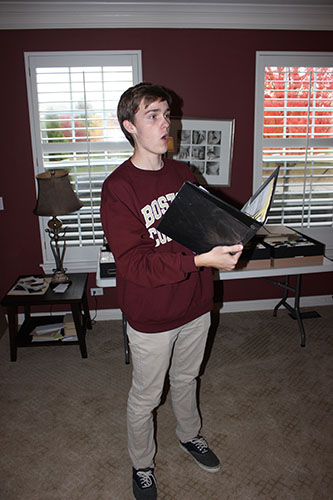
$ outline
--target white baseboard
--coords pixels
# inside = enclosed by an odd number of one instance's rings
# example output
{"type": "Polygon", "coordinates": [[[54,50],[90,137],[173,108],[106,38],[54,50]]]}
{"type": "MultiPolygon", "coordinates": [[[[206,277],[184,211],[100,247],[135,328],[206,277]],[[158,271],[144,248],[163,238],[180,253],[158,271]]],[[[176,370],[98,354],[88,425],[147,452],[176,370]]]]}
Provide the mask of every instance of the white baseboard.
{"type": "MultiPolygon", "coordinates": [[[[237,301],[225,302],[220,310],[220,313],[255,311],[266,310],[273,310],[281,298],[275,298],[273,299],[237,301]]],[[[311,296],[301,297],[300,302],[300,307],[311,307],[333,305],[333,296],[329,295],[323,295],[321,296],[311,296]]],[[[95,318],[96,321],[115,320],[122,320],[121,309],[99,309],[95,318]]],[[[23,321],[24,315],[20,313],[18,320],[20,325],[23,321]]],[[[290,305],[294,306],[294,299],[290,297],[287,301],[290,305]]],[[[36,313],[32,315],[47,315],[47,313],[36,313]]],[[[92,318],[96,313],[92,309],[91,314],[92,318]]],[[[60,315],[65,314],[65,312],[58,312],[55,314],[60,315]]]]}
{"type": "MultiPolygon", "coordinates": [[[[269,310],[273,310],[276,305],[279,302],[280,298],[275,298],[273,299],[256,300],[240,301],[236,301],[228,302],[224,303],[220,311],[222,313],[237,312],[252,311],[269,310]]],[[[300,302],[300,307],[312,307],[329,305],[333,305],[333,296],[329,295],[324,295],[320,296],[315,296],[301,297],[300,302]]],[[[292,306],[294,306],[294,298],[290,298],[286,301],[292,306]]]]}

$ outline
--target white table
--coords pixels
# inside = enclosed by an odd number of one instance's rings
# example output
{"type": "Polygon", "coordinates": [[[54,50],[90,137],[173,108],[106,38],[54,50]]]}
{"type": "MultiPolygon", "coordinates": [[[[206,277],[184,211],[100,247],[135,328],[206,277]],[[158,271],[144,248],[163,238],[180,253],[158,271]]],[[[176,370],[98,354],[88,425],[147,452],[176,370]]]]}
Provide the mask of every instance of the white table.
{"type": "MultiPolygon", "coordinates": [[[[260,278],[268,280],[274,284],[283,288],[284,292],[283,297],[274,308],[273,314],[275,317],[280,306],[284,306],[290,313],[293,318],[297,320],[301,336],[301,346],[305,347],[305,332],[302,319],[316,313],[302,313],[300,310],[300,291],[302,275],[306,274],[325,273],[333,272],[333,261],[324,257],[322,264],[318,265],[301,266],[277,268],[272,267],[260,269],[242,269],[226,272],[220,272],[219,276],[221,280],[245,279],[250,278],[260,278]],[[287,301],[289,291],[295,292],[294,304],[293,308],[287,301]],[[296,286],[294,288],[289,285],[289,276],[296,276],[296,286]],[[277,281],[272,278],[280,276],[284,277],[284,281],[277,281]]],[[[104,278],[100,277],[99,264],[97,267],[96,282],[99,287],[116,287],[116,277],[104,278]]],[[[126,319],[123,314],[123,330],[125,349],[125,361],[129,364],[129,352],[126,331],[126,319]]]]}
{"type": "Polygon", "coordinates": [[[254,278],[260,278],[265,279],[278,286],[282,287],[284,291],[283,297],[274,308],[273,315],[276,316],[279,308],[283,306],[288,310],[293,318],[297,320],[301,336],[301,347],[305,347],[305,332],[302,318],[318,316],[315,312],[308,312],[302,313],[300,310],[301,285],[302,275],[320,273],[333,272],[333,261],[324,257],[322,264],[305,266],[284,267],[276,268],[272,267],[265,269],[250,269],[252,270],[243,269],[227,272],[220,272],[220,278],[224,280],[254,278]],[[294,308],[287,302],[289,291],[295,292],[294,303],[294,308]],[[296,284],[294,288],[289,285],[289,276],[296,276],[296,284]],[[284,281],[278,281],[272,278],[279,276],[284,277],[284,281]]]}

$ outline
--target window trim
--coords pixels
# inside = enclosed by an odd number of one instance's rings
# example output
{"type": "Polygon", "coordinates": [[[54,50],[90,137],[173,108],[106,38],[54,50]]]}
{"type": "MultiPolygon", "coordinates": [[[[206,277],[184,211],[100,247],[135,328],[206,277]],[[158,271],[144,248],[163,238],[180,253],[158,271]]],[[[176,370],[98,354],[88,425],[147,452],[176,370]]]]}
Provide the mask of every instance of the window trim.
{"type": "MultiPolygon", "coordinates": [[[[265,67],[270,66],[281,66],[290,67],[294,66],[315,67],[333,67],[333,52],[288,52],[258,51],[256,54],[256,70],[255,103],[254,128],[253,176],[253,193],[256,191],[262,182],[262,162],[263,140],[264,112],[264,101],[263,97],[264,93],[265,71],[265,67]]],[[[332,140],[323,138],[321,139],[316,139],[316,144],[326,147],[328,143],[332,145],[332,140]]],[[[274,145],[274,139],[270,140],[271,145],[274,145]]],[[[295,144],[298,139],[293,139],[295,144]]],[[[310,138],[310,145],[313,141],[310,138]]]]}
{"type": "MultiPolygon", "coordinates": [[[[116,51],[77,51],[43,52],[25,52],[24,56],[25,60],[26,79],[27,87],[30,128],[36,192],[37,198],[37,186],[36,175],[44,171],[42,152],[43,148],[38,145],[39,130],[38,126],[39,122],[38,105],[36,98],[37,94],[33,91],[34,79],[35,77],[31,74],[33,69],[38,66],[37,61],[44,57],[46,61],[50,61],[50,67],[63,66],[66,64],[66,58],[70,59],[75,57],[75,63],[81,66],[87,65],[87,58],[93,57],[93,61],[94,65],[106,65],[106,58],[109,56],[113,58],[113,62],[119,55],[119,59],[130,56],[132,58],[133,78],[133,84],[139,83],[142,79],[142,50],[118,50],[116,51]]],[[[67,246],[65,255],[64,264],[69,272],[78,272],[82,271],[95,272],[99,249],[99,245],[88,245],[84,247],[73,247],[67,246]]],[[[45,231],[49,217],[38,217],[39,221],[40,237],[43,261],[40,265],[46,273],[52,272],[55,264],[53,255],[51,251],[49,237],[45,231]]]]}

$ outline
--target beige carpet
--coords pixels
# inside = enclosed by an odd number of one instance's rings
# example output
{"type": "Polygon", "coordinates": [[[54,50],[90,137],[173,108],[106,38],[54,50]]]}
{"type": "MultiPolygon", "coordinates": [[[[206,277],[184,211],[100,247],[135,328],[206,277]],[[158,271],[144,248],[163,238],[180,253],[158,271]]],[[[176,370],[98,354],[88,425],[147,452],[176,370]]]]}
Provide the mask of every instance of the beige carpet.
{"type": "MultiPolygon", "coordinates": [[[[178,446],[174,431],[175,423],[168,395],[158,411],[156,471],[160,500],[252,500],[256,499],[287,500],[333,500],[332,379],[332,340],[333,310],[329,307],[316,308],[322,317],[304,320],[307,336],[307,346],[301,349],[297,322],[291,319],[286,311],[280,311],[276,319],[271,312],[221,314],[216,334],[211,336],[201,380],[200,403],[204,423],[202,431],[223,463],[222,471],[214,475],[204,472],[178,446]]],[[[7,333],[0,341],[1,412],[0,417],[1,439],[0,500],[131,500],[131,465],[126,450],[125,407],[130,382],[131,366],[125,365],[120,322],[111,322],[97,322],[87,338],[89,359],[82,360],[77,346],[20,348],[17,363],[10,363],[7,333]]]]}

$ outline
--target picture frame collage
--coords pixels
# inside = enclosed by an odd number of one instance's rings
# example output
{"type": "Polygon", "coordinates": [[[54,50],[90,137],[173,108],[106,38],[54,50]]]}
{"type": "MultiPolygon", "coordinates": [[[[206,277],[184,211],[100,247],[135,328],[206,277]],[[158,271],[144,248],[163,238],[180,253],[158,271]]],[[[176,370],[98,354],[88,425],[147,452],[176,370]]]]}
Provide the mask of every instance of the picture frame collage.
{"type": "Polygon", "coordinates": [[[168,157],[187,163],[198,178],[200,182],[209,185],[229,186],[231,179],[231,169],[233,150],[235,120],[215,120],[179,118],[171,120],[170,136],[172,137],[171,147],[169,147],[168,157]]]}

